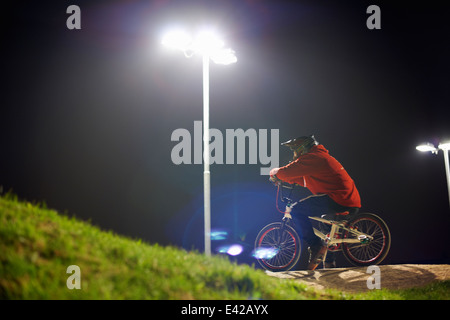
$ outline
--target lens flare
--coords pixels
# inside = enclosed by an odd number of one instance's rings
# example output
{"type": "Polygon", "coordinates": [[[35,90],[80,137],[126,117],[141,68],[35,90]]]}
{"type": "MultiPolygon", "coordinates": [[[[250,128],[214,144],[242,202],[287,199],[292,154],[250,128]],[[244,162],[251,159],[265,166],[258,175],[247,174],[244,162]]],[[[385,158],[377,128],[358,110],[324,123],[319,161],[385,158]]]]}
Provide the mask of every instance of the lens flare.
{"type": "Polygon", "coordinates": [[[243,248],[241,245],[235,244],[233,245],[222,246],[217,249],[217,251],[220,253],[224,253],[232,256],[236,256],[242,253],[243,252],[243,248]]]}
{"type": "Polygon", "coordinates": [[[219,240],[223,240],[227,239],[228,235],[228,233],[227,231],[217,230],[212,230],[210,236],[211,236],[211,240],[217,241],[219,240]]]}
{"type": "Polygon", "coordinates": [[[270,247],[271,248],[267,248],[261,247],[260,248],[256,248],[253,252],[252,256],[257,259],[264,259],[266,260],[271,259],[276,256],[279,251],[278,249],[270,247]]]}

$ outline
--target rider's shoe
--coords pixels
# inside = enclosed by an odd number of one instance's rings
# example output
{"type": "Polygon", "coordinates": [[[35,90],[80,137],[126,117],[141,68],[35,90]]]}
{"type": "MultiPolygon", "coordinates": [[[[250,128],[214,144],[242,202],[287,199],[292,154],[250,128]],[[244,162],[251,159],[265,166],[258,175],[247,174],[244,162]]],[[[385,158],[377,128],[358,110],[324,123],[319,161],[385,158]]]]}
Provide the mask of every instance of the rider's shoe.
{"type": "Polygon", "coordinates": [[[309,270],[315,270],[322,261],[327,250],[327,247],[320,242],[317,243],[307,248],[310,254],[308,269],[309,270]]]}
{"type": "Polygon", "coordinates": [[[329,269],[330,268],[336,268],[336,261],[328,262],[326,260],[325,264],[325,268],[329,269]]]}

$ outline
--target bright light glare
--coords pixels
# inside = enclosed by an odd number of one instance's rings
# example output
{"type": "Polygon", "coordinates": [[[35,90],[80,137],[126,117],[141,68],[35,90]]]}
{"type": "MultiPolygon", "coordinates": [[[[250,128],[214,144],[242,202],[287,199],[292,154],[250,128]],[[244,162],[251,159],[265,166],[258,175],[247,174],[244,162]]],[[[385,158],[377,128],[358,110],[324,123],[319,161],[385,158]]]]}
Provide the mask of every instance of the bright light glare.
{"type": "Polygon", "coordinates": [[[165,34],[165,35],[162,40],[162,44],[168,47],[184,51],[187,50],[192,41],[191,37],[185,32],[181,30],[173,30],[165,34]]]}
{"type": "Polygon", "coordinates": [[[423,152],[436,152],[437,150],[434,145],[433,145],[430,143],[425,143],[416,147],[417,150],[423,152]]]}
{"type": "Polygon", "coordinates": [[[196,38],[192,44],[193,48],[194,51],[203,53],[212,54],[223,47],[224,43],[223,42],[214,32],[210,31],[202,31],[196,38]]]}
{"type": "Polygon", "coordinates": [[[438,148],[445,151],[449,151],[450,149],[450,142],[447,142],[439,144],[438,148]]]}
{"type": "Polygon", "coordinates": [[[229,48],[224,48],[224,43],[217,34],[210,30],[205,30],[201,32],[193,39],[189,34],[184,31],[179,29],[175,29],[165,34],[162,40],[162,44],[170,48],[183,51],[187,57],[191,57],[194,53],[198,53],[202,55],[208,55],[212,61],[218,64],[228,65],[237,62],[235,51],[229,48]]]}

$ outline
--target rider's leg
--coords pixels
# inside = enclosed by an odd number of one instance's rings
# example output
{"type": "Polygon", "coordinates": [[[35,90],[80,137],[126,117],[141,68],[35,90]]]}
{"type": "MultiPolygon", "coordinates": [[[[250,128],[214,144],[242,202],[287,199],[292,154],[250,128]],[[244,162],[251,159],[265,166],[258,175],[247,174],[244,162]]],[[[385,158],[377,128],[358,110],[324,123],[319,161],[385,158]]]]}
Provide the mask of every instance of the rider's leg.
{"type": "Polygon", "coordinates": [[[324,244],[320,238],[315,235],[309,216],[319,216],[324,213],[327,213],[329,209],[327,197],[325,196],[312,197],[304,201],[297,204],[294,208],[292,214],[295,223],[303,239],[307,244],[309,253],[310,253],[308,269],[314,270],[320,262],[316,262],[321,260],[326,250],[324,244]]]}
{"type": "MultiPolygon", "coordinates": [[[[339,220],[344,219],[346,220],[353,216],[358,212],[359,208],[342,207],[327,196],[319,196],[317,197],[312,197],[296,205],[292,213],[295,220],[295,223],[303,239],[308,245],[310,253],[310,260],[312,260],[320,253],[323,246],[322,240],[314,234],[311,221],[308,217],[311,216],[321,216],[325,215],[329,220],[339,220]],[[340,217],[335,214],[338,212],[343,212],[348,211],[348,215],[340,217]]],[[[336,255],[332,252],[328,252],[326,259],[326,266],[330,267],[336,265],[335,259],[336,255]]]]}
{"type": "MultiPolygon", "coordinates": [[[[358,212],[360,208],[345,207],[340,205],[335,202],[329,197],[329,206],[332,212],[321,216],[326,219],[337,221],[343,221],[341,222],[347,221],[353,218],[358,212]]],[[[332,268],[336,267],[336,253],[331,251],[330,250],[327,254],[325,265],[326,268],[332,268]]]]}
{"type": "MultiPolygon", "coordinates": [[[[340,221],[347,221],[351,219],[359,212],[359,208],[343,207],[333,201],[333,200],[329,199],[330,201],[330,206],[336,213],[327,214],[322,216],[323,218],[331,220],[340,221]],[[344,213],[346,214],[339,214],[344,213]]],[[[329,251],[326,258],[325,267],[328,268],[336,268],[336,252],[329,251]]]]}
{"type": "Polygon", "coordinates": [[[315,235],[311,221],[308,217],[311,216],[320,216],[324,213],[327,213],[328,207],[328,203],[327,196],[323,196],[321,197],[312,197],[304,201],[299,203],[293,207],[292,215],[294,219],[295,224],[304,241],[310,246],[315,245],[320,242],[320,238],[315,235]]]}
{"type": "Polygon", "coordinates": [[[359,208],[355,207],[347,207],[340,205],[334,201],[330,198],[328,199],[329,203],[330,211],[334,212],[336,217],[332,220],[341,221],[345,220],[347,221],[354,217],[359,211],[359,208]]]}

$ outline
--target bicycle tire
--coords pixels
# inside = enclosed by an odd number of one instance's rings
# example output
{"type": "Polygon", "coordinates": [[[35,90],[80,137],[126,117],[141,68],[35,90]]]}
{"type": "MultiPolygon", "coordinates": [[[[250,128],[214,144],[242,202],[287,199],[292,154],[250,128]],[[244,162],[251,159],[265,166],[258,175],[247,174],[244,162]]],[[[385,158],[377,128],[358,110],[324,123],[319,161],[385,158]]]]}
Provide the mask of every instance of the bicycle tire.
{"type": "MultiPolygon", "coordinates": [[[[344,243],[342,252],[346,259],[352,264],[356,266],[366,266],[379,264],[384,260],[389,252],[391,244],[391,237],[389,229],[386,223],[377,215],[370,213],[362,213],[357,215],[349,221],[349,226],[356,227],[358,231],[365,233],[372,236],[374,239],[365,244],[361,243],[354,244],[348,243],[344,243]]],[[[344,234],[344,238],[353,237],[348,230],[344,234]]]]}
{"type": "Polygon", "coordinates": [[[300,257],[302,247],[300,238],[297,232],[289,225],[278,222],[267,224],[258,234],[255,241],[255,257],[261,266],[265,269],[271,271],[287,271],[293,268],[297,263],[300,257]],[[271,253],[268,255],[260,254],[262,251],[271,253]]]}

